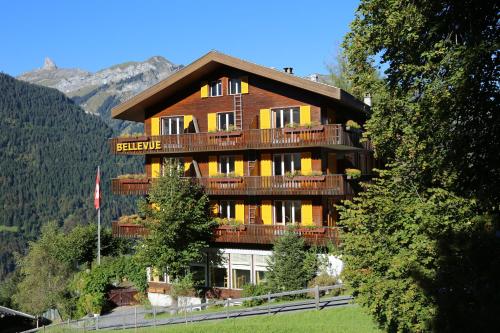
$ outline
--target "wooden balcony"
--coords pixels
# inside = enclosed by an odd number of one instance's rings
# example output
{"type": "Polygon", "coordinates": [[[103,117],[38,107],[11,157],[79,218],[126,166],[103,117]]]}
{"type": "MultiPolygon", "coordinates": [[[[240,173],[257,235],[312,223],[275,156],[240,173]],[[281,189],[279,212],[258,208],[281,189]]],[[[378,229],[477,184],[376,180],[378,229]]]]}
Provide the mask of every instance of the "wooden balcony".
{"type": "MultiPolygon", "coordinates": [[[[284,225],[241,224],[236,226],[228,225],[220,225],[214,231],[213,243],[242,244],[256,244],[269,245],[274,243],[276,239],[284,235],[288,227],[284,225]]],[[[305,242],[309,245],[325,246],[330,243],[337,245],[340,243],[339,236],[339,229],[334,227],[314,226],[299,226],[292,231],[304,238],[305,242]]],[[[112,222],[112,233],[114,237],[131,238],[138,238],[147,235],[148,231],[144,226],[136,224],[120,224],[117,222],[112,222]]]]}
{"type": "MultiPolygon", "coordinates": [[[[353,191],[343,175],[335,175],[309,176],[297,176],[293,177],[279,176],[254,176],[223,178],[189,178],[193,181],[197,182],[203,186],[208,195],[317,195],[341,196],[353,194],[353,191]]],[[[116,194],[129,195],[145,195],[154,180],[148,179],[121,179],[117,178],[112,180],[112,192],[116,194]]]]}
{"type": "Polygon", "coordinates": [[[228,132],[204,133],[188,133],[177,135],[168,135],[133,137],[126,138],[122,137],[113,138],[109,140],[112,153],[128,155],[197,152],[257,149],[316,147],[326,147],[344,150],[363,149],[371,149],[369,142],[360,142],[361,133],[356,131],[346,131],[342,125],[337,124],[321,125],[310,127],[259,129],[240,130],[228,132]]]}

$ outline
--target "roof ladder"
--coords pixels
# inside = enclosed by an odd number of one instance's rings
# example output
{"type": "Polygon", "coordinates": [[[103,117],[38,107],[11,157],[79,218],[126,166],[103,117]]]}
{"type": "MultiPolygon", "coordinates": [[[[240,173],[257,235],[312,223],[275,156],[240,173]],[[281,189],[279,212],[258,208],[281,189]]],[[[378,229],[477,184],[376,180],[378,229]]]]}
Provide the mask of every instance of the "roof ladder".
{"type": "Polygon", "coordinates": [[[235,114],[235,127],[242,129],[243,128],[242,123],[242,95],[240,94],[235,94],[234,96],[233,103],[235,114]]]}

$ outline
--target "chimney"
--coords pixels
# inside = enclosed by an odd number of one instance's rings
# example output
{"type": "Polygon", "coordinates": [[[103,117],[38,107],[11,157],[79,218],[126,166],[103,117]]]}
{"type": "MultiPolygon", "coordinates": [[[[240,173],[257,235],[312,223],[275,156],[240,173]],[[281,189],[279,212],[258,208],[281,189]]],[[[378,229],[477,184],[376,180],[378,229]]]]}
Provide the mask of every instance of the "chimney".
{"type": "Polygon", "coordinates": [[[284,67],[283,69],[285,73],[293,75],[293,67],[284,67]]]}
{"type": "Polygon", "coordinates": [[[365,104],[371,107],[372,105],[372,101],[371,94],[369,93],[365,93],[364,98],[364,104],[365,104]]]}
{"type": "Polygon", "coordinates": [[[319,82],[319,75],[317,74],[312,74],[309,76],[309,80],[315,82],[319,82]]]}

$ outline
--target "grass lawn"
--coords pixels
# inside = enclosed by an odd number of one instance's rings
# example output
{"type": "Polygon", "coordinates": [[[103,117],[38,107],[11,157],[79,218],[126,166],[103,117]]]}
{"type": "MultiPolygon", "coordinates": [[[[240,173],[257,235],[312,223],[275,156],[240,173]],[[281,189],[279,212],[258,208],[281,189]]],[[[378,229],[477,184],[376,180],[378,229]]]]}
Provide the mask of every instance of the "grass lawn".
{"type": "MultiPolygon", "coordinates": [[[[321,333],[335,332],[348,333],[382,332],[363,309],[356,305],[329,309],[318,311],[313,310],[295,313],[286,313],[268,316],[266,315],[236,319],[202,322],[204,323],[195,323],[181,324],[160,326],[156,328],[151,328],[137,329],[137,332],[151,332],[158,333],[162,332],[175,333],[193,333],[197,332],[218,333],[252,333],[263,332],[267,333],[282,332],[303,332],[312,333],[316,332],[321,333]]],[[[109,331],[101,330],[101,332],[133,332],[133,328],[128,330],[117,330],[109,331]]]]}

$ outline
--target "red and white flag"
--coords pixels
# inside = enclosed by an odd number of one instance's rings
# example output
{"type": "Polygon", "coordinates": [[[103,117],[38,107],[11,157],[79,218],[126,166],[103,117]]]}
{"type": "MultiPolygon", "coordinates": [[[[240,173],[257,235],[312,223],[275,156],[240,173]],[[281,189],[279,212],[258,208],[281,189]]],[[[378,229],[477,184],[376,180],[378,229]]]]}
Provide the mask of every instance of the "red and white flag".
{"type": "Polygon", "coordinates": [[[100,176],[99,167],[98,169],[96,179],[95,187],[94,202],[95,209],[98,210],[100,207],[100,176]]]}

